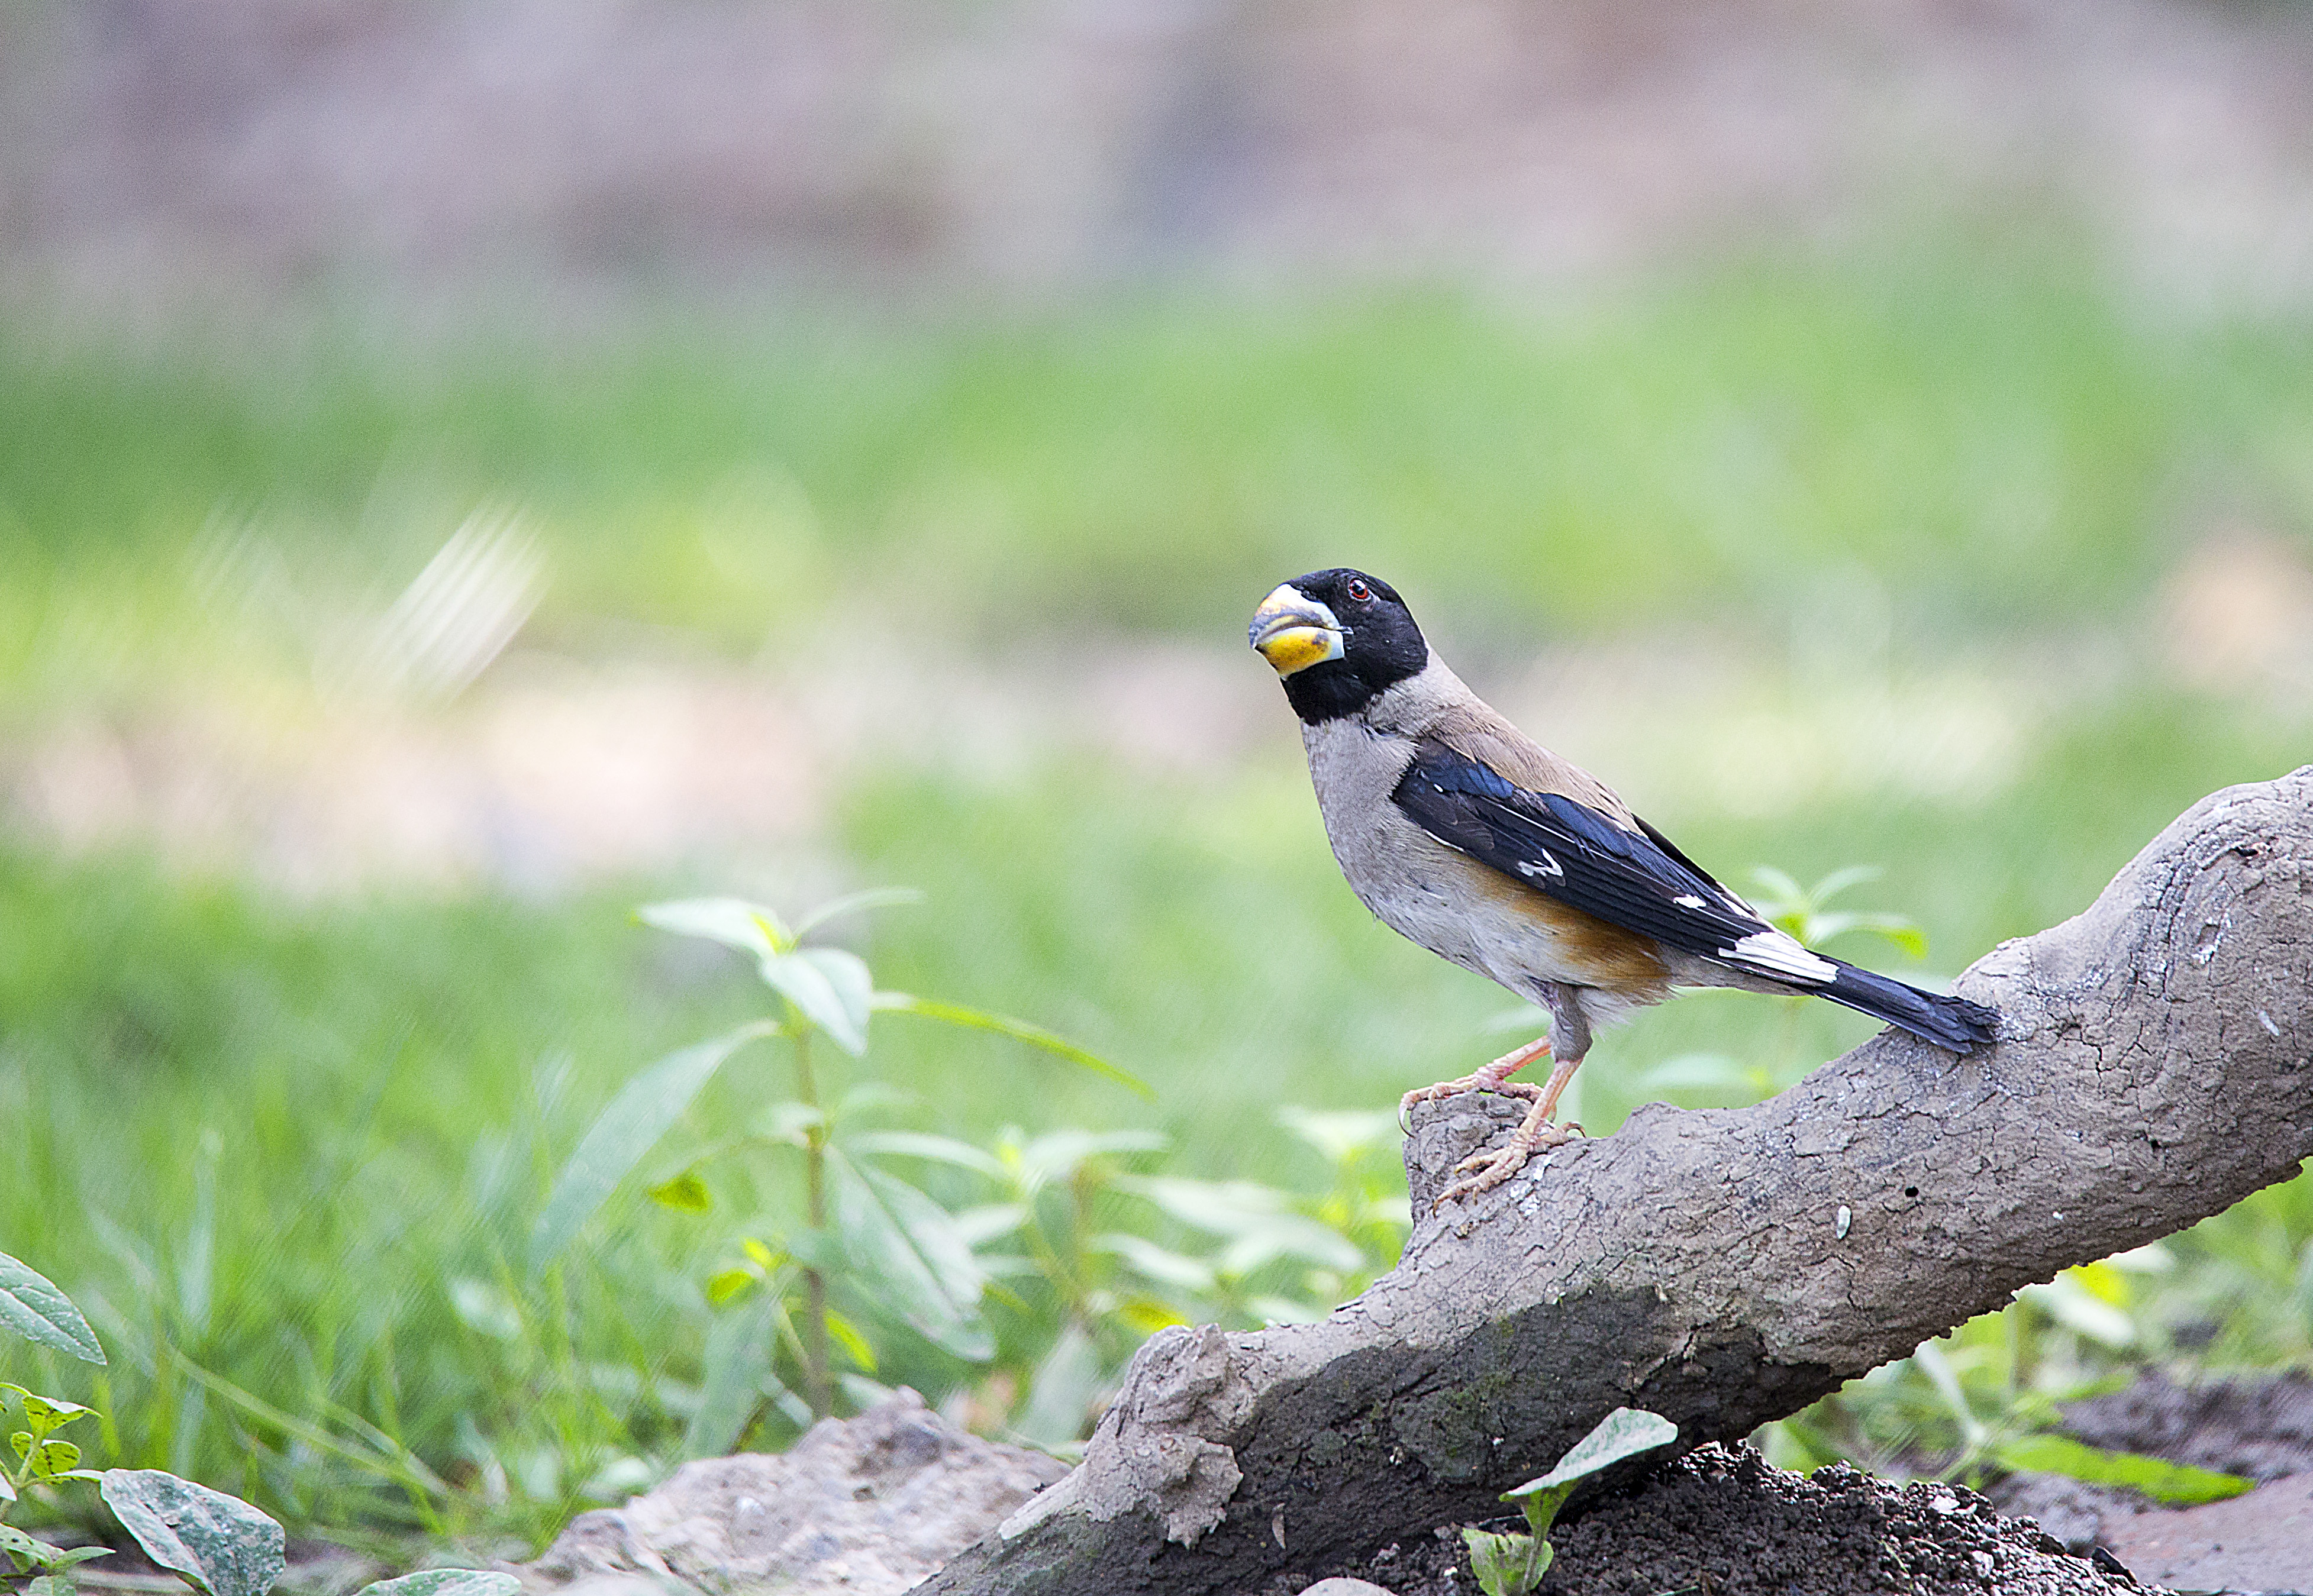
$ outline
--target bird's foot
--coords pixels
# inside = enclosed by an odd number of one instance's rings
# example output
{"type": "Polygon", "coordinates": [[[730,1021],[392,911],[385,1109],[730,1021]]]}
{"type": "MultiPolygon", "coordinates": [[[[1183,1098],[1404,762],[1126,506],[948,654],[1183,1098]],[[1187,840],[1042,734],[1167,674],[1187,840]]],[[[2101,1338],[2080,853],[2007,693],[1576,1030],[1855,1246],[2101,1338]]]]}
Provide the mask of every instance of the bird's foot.
{"type": "Polygon", "coordinates": [[[1503,1183],[1525,1167],[1536,1150],[1546,1150],[1578,1140],[1584,1135],[1579,1123],[1552,1125],[1536,1114],[1517,1128],[1508,1143],[1500,1147],[1482,1150],[1456,1163],[1452,1173],[1467,1177],[1447,1188],[1433,1199],[1433,1215],[1448,1200],[1465,1200],[1503,1183]]]}
{"type": "Polygon", "coordinates": [[[1495,1067],[1489,1065],[1468,1075],[1405,1092],[1401,1101],[1399,1121],[1402,1132],[1411,1134],[1410,1116],[1413,1107],[1420,1102],[1438,1101],[1469,1091],[1488,1091],[1507,1096],[1519,1097],[1539,1102],[1543,1089],[1530,1083],[1505,1081],[1499,1074],[1491,1073],[1495,1067]]]}

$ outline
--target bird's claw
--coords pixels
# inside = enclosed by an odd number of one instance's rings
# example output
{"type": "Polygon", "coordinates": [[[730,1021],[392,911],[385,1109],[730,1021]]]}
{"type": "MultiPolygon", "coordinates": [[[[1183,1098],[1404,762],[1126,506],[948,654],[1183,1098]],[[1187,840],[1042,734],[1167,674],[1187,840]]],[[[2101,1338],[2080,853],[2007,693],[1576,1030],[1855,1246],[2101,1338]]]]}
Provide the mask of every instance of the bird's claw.
{"type": "Polygon", "coordinates": [[[1584,1134],[1579,1123],[1570,1122],[1561,1126],[1543,1125],[1530,1134],[1521,1128],[1504,1147],[1481,1150],[1458,1162],[1450,1172],[1465,1178],[1447,1188],[1433,1199],[1432,1213],[1437,1213],[1447,1200],[1466,1200],[1506,1181],[1526,1166],[1535,1150],[1547,1150],[1581,1138],[1584,1134]]]}
{"type": "Polygon", "coordinates": [[[1412,1107],[1422,1101],[1438,1101],[1469,1091],[1489,1091],[1498,1094],[1540,1101],[1543,1089],[1530,1083],[1503,1080],[1474,1074],[1407,1092],[1401,1099],[1398,1121],[1403,1135],[1412,1135],[1410,1117],[1412,1107]]]}

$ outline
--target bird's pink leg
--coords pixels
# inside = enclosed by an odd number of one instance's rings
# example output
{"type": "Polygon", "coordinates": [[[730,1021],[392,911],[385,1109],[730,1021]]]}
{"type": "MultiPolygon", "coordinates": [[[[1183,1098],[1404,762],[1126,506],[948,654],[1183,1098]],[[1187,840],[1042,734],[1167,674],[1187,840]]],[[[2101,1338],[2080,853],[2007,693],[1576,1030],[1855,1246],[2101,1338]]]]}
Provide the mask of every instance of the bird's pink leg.
{"type": "MultiPolygon", "coordinates": [[[[1509,1083],[1508,1078],[1536,1057],[1548,1056],[1552,1050],[1549,1032],[1533,1041],[1498,1058],[1465,1076],[1406,1092],[1401,1101],[1400,1122],[1402,1130],[1410,1130],[1409,1115],[1417,1102],[1438,1100],[1474,1089],[1540,1101],[1544,1090],[1526,1083],[1509,1083]]],[[[1550,1093],[1550,1101],[1554,1104],[1556,1092],[1550,1093]]]]}
{"type": "Polygon", "coordinates": [[[1468,1177],[1446,1188],[1433,1201],[1433,1214],[1446,1200],[1471,1197],[1507,1180],[1524,1167],[1537,1148],[1554,1147],[1573,1140],[1581,1132],[1579,1126],[1558,1127],[1549,1122],[1557,1102],[1581,1060],[1577,1059],[1559,1061],[1545,1086],[1537,1092],[1535,1104],[1505,1146],[1473,1154],[1456,1166],[1454,1172],[1468,1177]]]}

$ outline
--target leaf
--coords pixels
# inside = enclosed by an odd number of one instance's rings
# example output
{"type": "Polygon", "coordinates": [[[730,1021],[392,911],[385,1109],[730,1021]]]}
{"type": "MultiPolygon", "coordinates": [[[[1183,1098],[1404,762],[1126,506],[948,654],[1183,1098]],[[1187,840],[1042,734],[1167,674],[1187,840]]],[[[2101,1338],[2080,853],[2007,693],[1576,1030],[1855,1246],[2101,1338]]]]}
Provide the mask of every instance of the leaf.
{"type": "Polygon", "coordinates": [[[1657,1414],[1626,1407],[1615,1408],[1570,1450],[1550,1472],[1503,1494],[1506,1501],[1562,1484],[1573,1484],[1619,1461],[1675,1443],[1678,1434],[1677,1425],[1657,1414]]]}
{"type": "Polygon", "coordinates": [[[793,928],[793,939],[798,941],[816,927],[838,917],[866,910],[888,907],[910,907],[925,902],[924,893],[910,888],[876,888],[864,890],[839,897],[811,910],[793,928]]]}
{"type": "Polygon", "coordinates": [[[1007,1162],[1016,1167],[1018,1181],[1032,1191],[1050,1183],[1073,1179],[1083,1165],[1092,1158],[1115,1153],[1164,1151],[1170,1144],[1167,1136],[1153,1130],[1121,1130],[1104,1133],[1072,1129],[1050,1132],[1006,1154],[1007,1162]]]}
{"type": "Polygon", "coordinates": [[[242,1500],[158,1470],[110,1469],[103,1475],[100,1494],[154,1562],[184,1576],[215,1596],[265,1596],[285,1567],[285,1539],[280,1524],[242,1500]]]}
{"type": "Polygon", "coordinates": [[[1502,1495],[1501,1500],[1519,1502],[1535,1537],[1544,1539],[1560,1506],[1580,1481],[1618,1462],[1673,1443],[1677,1438],[1677,1426],[1662,1416],[1642,1410],[1618,1407],[1563,1456],[1552,1470],[1502,1495]]]}
{"type": "Polygon", "coordinates": [[[687,1459],[726,1455],[734,1449],[760,1403],[766,1382],[771,1383],[773,1337],[781,1310],[776,1295],[768,1293],[759,1302],[716,1318],[709,1326],[703,1360],[703,1375],[699,1403],[686,1426],[681,1454],[687,1459]]]}
{"type": "Polygon", "coordinates": [[[18,1385],[0,1383],[0,1391],[11,1394],[22,1407],[34,1440],[44,1438],[57,1429],[91,1413],[92,1409],[66,1400],[41,1396],[18,1385]]]}
{"type": "Polygon", "coordinates": [[[1535,1536],[1516,1532],[1499,1534],[1466,1526],[1461,1531],[1471,1557],[1473,1572],[1485,1596],[1525,1596],[1537,1589],[1552,1561],[1554,1548],[1535,1536]]]}
{"type": "Polygon", "coordinates": [[[812,1105],[792,1101],[781,1101],[767,1106],[758,1117],[761,1135],[770,1139],[801,1147],[809,1146],[813,1134],[829,1122],[824,1110],[812,1105]]]}
{"type": "Polygon", "coordinates": [[[1337,1269],[1356,1269],[1365,1262],[1361,1250],[1338,1232],[1290,1209],[1285,1193],[1248,1180],[1209,1181],[1182,1177],[1121,1177],[1118,1188],[1146,1197],[1176,1218],[1202,1230],[1230,1238],[1218,1265],[1226,1273],[1244,1274],[1280,1256],[1297,1257],[1337,1269]]]}
{"type": "Polygon", "coordinates": [[[60,1571],[99,1557],[114,1555],[113,1548],[101,1546],[82,1546],[63,1550],[54,1559],[51,1565],[60,1571]]]}
{"type": "Polygon", "coordinates": [[[503,1573],[439,1567],[374,1583],[362,1588],[356,1596],[514,1596],[522,1588],[519,1579],[503,1573]]]}
{"type": "Polygon", "coordinates": [[[1278,1110],[1276,1120],[1333,1164],[1341,1164],[1371,1149],[1395,1146],[1399,1137],[1395,1114],[1388,1109],[1319,1111],[1289,1105],[1278,1110]]]}
{"type": "Polygon", "coordinates": [[[1013,1429],[1031,1444],[1048,1449],[1080,1441],[1095,1399],[1103,1385],[1101,1363],[1096,1346],[1079,1324],[1071,1319],[1034,1371],[1024,1408],[1013,1429]]]}
{"type": "Polygon", "coordinates": [[[837,1226],[856,1282],[932,1343],[968,1361],[981,1362],[994,1355],[994,1341],[978,1310],[987,1278],[945,1212],[923,1193],[884,1171],[859,1166],[839,1150],[831,1150],[829,1163],[837,1226]]]}
{"type": "Polygon", "coordinates": [[[878,1153],[921,1158],[957,1165],[1000,1180],[1005,1175],[1004,1166],[996,1156],[959,1139],[937,1135],[900,1131],[867,1132],[847,1139],[847,1146],[855,1153],[878,1153]]]}
{"type": "Polygon", "coordinates": [[[1119,1318],[1144,1338],[1166,1327],[1188,1325],[1191,1321],[1174,1308],[1152,1297],[1143,1295],[1129,1298],[1118,1305],[1116,1311],[1119,1318]]]}
{"type": "Polygon", "coordinates": [[[53,1548],[13,1526],[0,1524],[0,1551],[25,1568],[48,1566],[53,1548]]]}
{"type": "Polygon", "coordinates": [[[40,1443],[33,1451],[30,1461],[32,1474],[39,1478],[52,1478],[76,1469],[81,1458],[80,1449],[72,1443],[59,1439],[51,1439],[40,1443]]]}
{"type": "Polygon", "coordinates": [[[765,1033],[760,1025],[750,1025],[666,1056],[626,1083],[590,1127],[559,1175],[532,1232],[529,1251],[529,1267],[534,1276],[553,1261],[661,1136],[677,1121],[725,1060],[743,1044],[765,1033]]]}
{"type": "Polygon", "coordinates": [[[758,956],[779,952],[792,946],[796,938],[784,925],[776,912],[763,906],[734,898],[704,898],[649,904],[638,911],[638,917],[655,927],[682,934],[709,939],[758,956]]]}
{"type": "Polygon", "coordinates": [[[2252,1490],[2256,1482],[2241,1477],[2179,1464],[2141,1454],[2099,1449],[2061,1435],[2042,1434],[2003,1442],[1993,1450],[1997,1461],[2009,1469],[2058,1474],[2089,1484],[2126,1486],[2168,1504],[2194,1504],[2230,1498],[2252,1490]]]}
{"type": "Polygon", "coordinates": [[[1130,1233],[1112,1232],[1094,1236],[1087,1243],[1088,1249],[1113,1253],[1140,1275],[1159,1284],[1199,1293],[1213,1291],[1218,1280],[1211,1266],[1130,1233]]]}
{"type": "Polygon", "coordinates": [[[721,1270],[709,1277],[706,1284],[706,1293],[711,1305],[720,1307],[736,1300],[760,1283],[760,1276],[753,1271],[740,1267],[721,1270]]]}
{"type": "Polygon", "coordinates": [[[840,949],[811,948],[765,955],[759,963],[763,980],[781,994],[808,1021],[855,1057],[863,1055],[866,1047],[866,1029],[873,993],[872,979],[866,965],[857,956],[840,949]]]}
{"type": "Polygon", "coordinates": [[[695,1172],[687,1171],[671,1179],[650,1188],[647,1195],[655,1202],[676,1211],[701,1214],[710,1212],[713,1206],[711,1197],[704,1181],[695,1172]]]}
{"type": "Polygon", "coordinates": [[[2112,1349],[2124,1348],[2137,1340],[2136,1324],[2124,1309],[2098,1296],[2071,1271],[2063,1272],[2052,1281],[2026,1286],[2016,1294],[2046,1313],[2060,1325],[2112,1349]]]}
{"type": "Polygon", "coordinates": [[[106,1362],[104,1352],[85,1320],[63,1292],[38,1272],[13,1258],[0,1252],[0,1323],[30,1341],[100,1365],[106,1362]]]}
{"type": "Polygon", "coordinates": [[[959,1236],[976,1251],[989,1242],[1016,1231],[1029,1220],[1029,1209],[1023,1204],[1006,1203],[977,1206],[953,1212],[950,1216],[959,1236]]]}
{"type": "Polygon", "coordinates": [[[1033,1023],[993,1013],[893,992],[878,992],[874,995],[875,1008],[914,1014],[967,1029],[983,1030],[1004,1035],[1053,1053],[1124,1086],[1153,1102],[1156,1095],[1145,1083],[1097,1056],[1033,1023]]]}
{"type": "Polygon", "coordinates": [[[877,1360],[874,1350],[857,1327],[840,1313],[831,1310],[825,1313],[824,1322],[829,1334],[845,1351],[860,1371],[869,1375],[877,1372],[877,1360]]]}

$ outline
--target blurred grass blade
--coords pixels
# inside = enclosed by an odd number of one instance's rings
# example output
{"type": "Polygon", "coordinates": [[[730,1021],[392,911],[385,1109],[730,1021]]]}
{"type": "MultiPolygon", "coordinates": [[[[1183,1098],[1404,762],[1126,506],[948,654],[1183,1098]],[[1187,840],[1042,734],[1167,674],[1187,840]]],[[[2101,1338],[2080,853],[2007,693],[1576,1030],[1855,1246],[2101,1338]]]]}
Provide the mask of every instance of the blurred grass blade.
{"type": "Polygon", "coordinates": [[[193,1381],[263,1424],[317,1451],[338,1457],[365,1472],[392,1481],[422,1500],[450,1498],[452,1489],[423,1460],[366,1423],[361,1426],[375,1451],[366,1453],[321,1426],[286,1412],[169,1347],[163,1348],[170,1363],[193,1381]]]}
{"type": "Polygon", "coordinates": [[[364,663],[375,684],[392,688],[409,688],[427,697],[448,697],[472,680],[514,639],[544,592],[545,561],[536,539],[514,511],[485,507],[470,515],[394,602],[374,628],[364,663]]]}
{"type": "Polygon", "coordinates": [[[830,1149],[829,1159],[836,1223],[856,1281],[934,1345],[969,1361],[982,1362],[994,1355],[995,1341],[978,1311],[986,1279],[964,1239],[945,1212],[921,1192],[884,1171],[861,1167],[838,1149],[830,1149]]]}
{"type": "Polygon", "coordinates": [[[678,1120],[713,1074],[737,1048],[767,1033],[758,1022],[671,1054],[629,1080],[596,1119],[560,1172],[532,1233],[528,1263],[533,1278],[550,1264],[667,1129],[678,1120]]]}
{"type": "Polygon", "coordinates": [[[919,905],[925,900],[923,892],[911,888],[878,888],[866,890],[841,896],[813,909],[794,925],[792,936],[798,941],[816,927],[838,917],[880,908],[919,905]]]}
{"type": "Polygon", "coordinates": [[[2168,1504],[2189,1505],[2236,1497],[2256,1487],[2254,1479],[2176,1463],[2147,1455],[2099,1449],[2058,1434],[2040,1434],[2001,1443],[1992,1453],[2002,1467],[2019,1471],[2055,1474],[2093,1485],[2126,1486],[2168,1504]]]}
{"type": "Polygon", "coordinates": [[[1152,1102],[1156,1095],[1145,1083],[1097,1056],[1069,1042],[1044,1028],[1009,1016],[893,992],[875,993],[875,1007],[880,1010],[912,1013],[963,1028],[990,1030],[1050,1051],[1124,1086],[1152,1102]]]}
{"type": "Polygon", "coordinates": [[[1915,1350],[1910,1362],[1926,1375],[1960,1431],[1966,1447],[1971,1451],[1983,1444],[1988,1430],[1973,1409],[1957,1374],[1940,1346],[1933,1341],[1922,1342],[1915,1350]]]}
{"type": "Polygon", "coordinates": [[[286,1565],[285,1535],[278,1522],[242,1500],[161,1471],[112,1469],[103,1474],[100,1490],[104,1501],[154,1563],[182,1575],[214,1596],[266,1596],[286,1565]]]}
{"type": "Polygon", "coordinates": [[[92,1329],[67,1296],[43,1276],[11,1256],[0,1252],[0,1323],[37,1345],[61,1351],[86,1362],[102,1365],[107,1358],[92,1329]]]}

